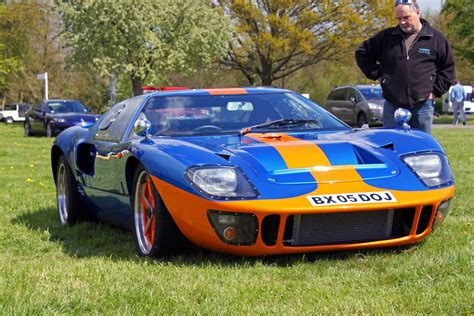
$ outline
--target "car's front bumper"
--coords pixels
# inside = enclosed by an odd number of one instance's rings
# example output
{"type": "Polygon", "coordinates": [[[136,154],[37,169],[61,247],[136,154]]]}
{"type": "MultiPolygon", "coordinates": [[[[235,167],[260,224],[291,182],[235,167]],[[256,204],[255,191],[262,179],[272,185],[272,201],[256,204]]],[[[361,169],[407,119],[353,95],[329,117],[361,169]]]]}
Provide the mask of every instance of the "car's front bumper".
{"type": "MultiPolygon", "coordinates": [[[[403,191],[389,190],[398,201],[383,203],[370,203],[336,206],[312,206],[307,197],[313,194],[343,194],[354,191],[354,183],[321,184],[316,191],[308,195],[285,199],[263,200],[219,201],[208,200],[187,192],[154,177],[154,182],[175,222],[186,237],[199,246],[217,251],[241,255],[271,255],[280,254],[395,246],[417,243],[427,236],[432,230],[440,204],[451,199],[454,194],[454,186],[435,190],[419,191],[403,191]],[[209,211],[214,211],[231,214],[254,214],[258,222],[255,241],[248,245],[235,245],[227,243],[217,234],[209,219],[209,211]]],[[[356,192],[374,192],[374,187],[364,187],[359,185],[356,192]]],[[[388,191],[380,189],[380,192],[388,191]]]]}

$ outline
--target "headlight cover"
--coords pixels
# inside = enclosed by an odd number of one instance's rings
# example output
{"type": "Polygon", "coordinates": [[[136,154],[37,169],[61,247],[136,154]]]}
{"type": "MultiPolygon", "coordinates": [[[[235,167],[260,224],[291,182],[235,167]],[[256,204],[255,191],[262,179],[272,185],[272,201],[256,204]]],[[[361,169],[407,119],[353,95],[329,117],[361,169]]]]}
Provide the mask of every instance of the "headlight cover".
{"type": "Polygon", "coordinates": [[[238,168],[229,166],[201,166],[197,167],[192,167],[186,170],[185,174],[188,180],[202,193],[210,198],[219,199],[237,199],[254,198],[258,196],[256,189],[252,186],[250,182],[238,168]]]}
{"type": "Polygon", "coordinates": [[[378,104],[369,102],[368,105],[369,109],[374,110],[381,110],[383,106],[378,104]]]}
{"type": "Polygon", "coordinates": [[[407,155],[401,157],[405,163],[418,177],[428,187],[437,187],[449,184],[453,181],[452,173],[445,155],[432,152],[426,152],[424,153],[419,153],[407,155]]]}

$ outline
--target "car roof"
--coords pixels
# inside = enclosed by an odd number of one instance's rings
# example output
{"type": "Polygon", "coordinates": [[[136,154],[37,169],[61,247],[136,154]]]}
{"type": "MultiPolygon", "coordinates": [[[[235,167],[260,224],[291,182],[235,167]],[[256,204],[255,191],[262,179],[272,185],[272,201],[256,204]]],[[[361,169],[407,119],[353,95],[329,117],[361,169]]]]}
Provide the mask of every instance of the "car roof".
{"type": "Polygon", "coordinates": [[[71,101],[80,102],[79,100],[73,99],[50,99],[42,101],[45,102],[66,102],[71,101]]]}
{"type": "Polygon", "coordinates": [[[32,105],[27,103],[21,102],[9,102],[4,105],[26,105],[30,106],[32,105]]]}
{"type": "Polygon", "coordinates": [[[179,90],[161,91],[147,94],[147,96],[194,96],[217,95],[250,95],[270,93],[277,93],[294,92],[286,89],[275,88],[271,87],[235,87],[233,88],[222,88],[200,89],[179,90]]]}
{"type": "Polygon", "coordinates": [[[332,90],[343,88],[348,88],[348,87],[361,89],[362,88],[380,88],[380,85],[378,84],[356,84],[352,85],[345,85],[336,87],[332,90]]]}

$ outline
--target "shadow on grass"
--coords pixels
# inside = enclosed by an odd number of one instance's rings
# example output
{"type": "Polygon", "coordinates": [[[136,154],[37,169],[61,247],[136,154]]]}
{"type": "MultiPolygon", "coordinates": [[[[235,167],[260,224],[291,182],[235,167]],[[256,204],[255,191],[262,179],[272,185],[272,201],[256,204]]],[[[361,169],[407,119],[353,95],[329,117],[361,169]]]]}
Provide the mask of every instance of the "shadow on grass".
{"type": "Polygon", "coordinates": [[[340,261],[349,259],[370,257],[380,254],[394,254],[412,250],[416,247],[400,247],[376,249],[369,249],[284,255],[252,257],[242,257],[217,253],[194,247],[184,253],[168,258],[151,259],[138,257],[135,252],[135,246],[132,232],[103,223],[85,222],[71,226],[61,226],[56,217],[57,212],[56,208],[47,208],[24,214],[12,220],[13,224],[25,226],[31,230],[41,232],[48,231],[50,235],[50,241],[61,244],[62,251],[70,256],[78,258],[101,257],[116,261],[118,260],[155,263],[168,263],[178,266],[217,266],[246,267],[259,264],[289,267],[296,264],[325,262],[330,261],[340,261]]]}
{"type": "Polygon", "coordinates": [[[14,224],[27,226],[30,230],[42,232],[48,231],[50,235],[50,241],[61,244],[62,251],[71,256],[80,258],[89,257],[108,257],[112,259],[129,260],[137,258],[134,251],[134,244],[133,235],[128,231],[102,223],[89,222],[85,222],[70,226],[64,226],[59,224],[57,217],[57,210],[54,208],[46,208],[23,214],[12,220],[14,224]]]}

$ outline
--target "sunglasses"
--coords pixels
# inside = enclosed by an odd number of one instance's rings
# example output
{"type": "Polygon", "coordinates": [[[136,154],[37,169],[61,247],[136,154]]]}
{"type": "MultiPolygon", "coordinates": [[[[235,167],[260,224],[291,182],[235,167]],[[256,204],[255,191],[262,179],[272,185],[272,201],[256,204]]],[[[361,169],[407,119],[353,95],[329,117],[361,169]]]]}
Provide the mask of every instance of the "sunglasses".
{"type": "Polygon", "coordinates": [[[416,6],[416,0],[396,0],[395,3],[395,7],[401,4],[406,5],[412,5],[416,6]]]}

